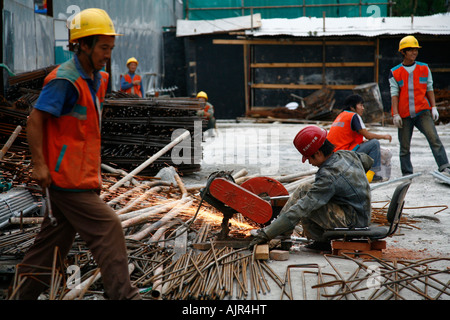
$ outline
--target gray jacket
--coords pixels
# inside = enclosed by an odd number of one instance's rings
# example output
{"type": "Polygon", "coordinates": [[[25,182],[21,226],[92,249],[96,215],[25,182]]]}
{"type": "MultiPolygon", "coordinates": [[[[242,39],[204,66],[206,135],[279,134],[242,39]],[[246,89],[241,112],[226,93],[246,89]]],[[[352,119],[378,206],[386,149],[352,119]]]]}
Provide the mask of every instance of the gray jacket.
{"type": "Polygon", "coordinates": [[[369,225],[371,213],[371,195],[369,183],[365,174],[371,167],[373,163],[373,159],[365,154],[352,151],[345,151],[341,150],[336,152],[322,164],[316,174],[315,181],[309,191],[285,212],[282,214],[291,221],[289,222],[294,226],[303,218],[310,219],[319,222],[322,218],[317,216],[316,210],[329,203],[334,203],[342,208],[346,216],[346,221],[348,221],[348,227],[365,227],[369,225]]]}

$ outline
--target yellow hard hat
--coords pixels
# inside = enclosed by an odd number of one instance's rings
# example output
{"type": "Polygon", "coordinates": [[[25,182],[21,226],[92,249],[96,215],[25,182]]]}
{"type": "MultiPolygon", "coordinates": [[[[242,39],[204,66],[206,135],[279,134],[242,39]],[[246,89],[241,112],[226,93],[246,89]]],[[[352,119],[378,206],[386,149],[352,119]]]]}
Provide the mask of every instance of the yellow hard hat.
{"type": "Polygon", "coordinates": [[[73,19],[69,22],[68,27],[70,31],[70,37],[69,41],[72,43],[77,42],[77,40],[84,37],[96,35],[118,36],[122,35],[115,32],[114,24],[108,14],[104,10],[96,8],[91,8],[83,10],[73,17],[73,19]]]}
{"type": "Polygon", "coordinates": [[[206,98],[204,99],[208,100],[208,96],[207,95],[204,91],[200,91],[199,93],[198,91],[197,98],[206,98]]]}
{"type": "Polygon", "coordinates": [[[399,44],[399,48],[398,50],[399,52],[404,49],[407,48],[421,48],[421,45],[420,47],[418,41],[414,36],[408,35],[410,36],[406,36],[400,40],[399,44]]]}
{"type": "Polygon", "coordinates": [[[128,59],[126,64],[128,67],[128,64],[133,62],[137,64],[137,65],[139,64],[137,59],[133,57],[132,57],[128,59]]]}

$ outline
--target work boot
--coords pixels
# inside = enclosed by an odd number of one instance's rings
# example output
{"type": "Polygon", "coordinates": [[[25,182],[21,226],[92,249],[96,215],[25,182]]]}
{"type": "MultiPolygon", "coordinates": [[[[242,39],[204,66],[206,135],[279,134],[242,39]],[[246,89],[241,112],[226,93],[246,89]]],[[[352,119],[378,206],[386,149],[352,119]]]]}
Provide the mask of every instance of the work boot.
{"type": "Polygon", "coordinates": [[[304,246],[305,248],[313,250],[330,252],[332,251],[331,244],[331,242],[325,242],[315,241],[310,244],[308,244],[304,246]]]}
{"type": "Polygon", "coordinates": [[[441,170],[441,173],[450,178],[450,168],[449,167],[445,168],[442,172],[441,170]]]}

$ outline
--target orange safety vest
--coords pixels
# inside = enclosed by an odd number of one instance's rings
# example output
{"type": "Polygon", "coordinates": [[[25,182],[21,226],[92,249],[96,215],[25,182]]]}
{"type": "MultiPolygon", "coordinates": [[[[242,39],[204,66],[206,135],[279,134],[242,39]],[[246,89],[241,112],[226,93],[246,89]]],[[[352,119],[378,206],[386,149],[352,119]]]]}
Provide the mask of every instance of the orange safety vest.
{"type": "Polygon", "coordinates": [[[327,136],[327,138],[331,143],[335,145],[335,151],[340,150],[353,150],[355,147],[363,142],[364,136],[355,131],[351,127],[351,123],[353,116],[357,116],[355,112],[347,111],[342,111],[336,118],[331,127],[327,136]]]}
{"type": "MultiPolygon", "coordinates": [[[[400,64],[392,69],[391,70],[392,74],[399,86],[399,103],[398,110],[401,118],[410,117],[408,116],[415,117],[420,112],[427,109],[431,110],[430,104],[426,97],[427,87],[427,83],[429,75],[429,69],[427,64],[416,61],[416,66],[412,74],[408,73],[402,64],[400,64]]],[[[391,112],[393,113],[392,107],[391,112]]]]}
{"type": "Polygon", "coordinates": [[[45,128],[43,152],[52,178],[52,187],[74,191],[100,189],[101,185],[101,114],[110,74],[99,70],[102,79],[96,95],[97,101],[94,102],[88,84],[81,76],[76,68],[74,60],[71,59],[53,70],[45,79],[44,86],[54,79],[65,79],[70,81],[76,88],[78,92],[78,99],[70,113],[56,117],[49,117],[45,128]]]}
{"type": "MultiPolygon", "coordinates": [[[[142,85],[134,85],[127,89],[120,89],[120,91],[125,92],[129,94],[135,94],[139,96],[140,97],[142,97],[141,86],[142,85]]],[[[129,73],[125,73],[127,74],[121,75],[125,80],[126,82],[130,83],[134,80],[138,80],[141,81],[141,77],[138,75],[136,73],[132,79],[129,73]]]]}

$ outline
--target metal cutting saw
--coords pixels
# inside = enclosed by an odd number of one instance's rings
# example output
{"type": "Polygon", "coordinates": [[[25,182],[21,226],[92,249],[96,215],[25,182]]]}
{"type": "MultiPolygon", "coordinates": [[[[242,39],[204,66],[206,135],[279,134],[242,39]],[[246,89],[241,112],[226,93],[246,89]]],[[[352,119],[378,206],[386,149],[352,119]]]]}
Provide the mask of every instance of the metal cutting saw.
{"type": "Polygon", "coordinates": [[[278,181],[272,178],[266,177],[257,177],[251,178],[240,185],[236,184],[231,172],[219,171],[211,174],[208,179],[205,187],[201,191],[202,199],[214,207],[222,213],[224,217],[221,226],[221,230],[217,237],[220,241],[228,238],[229,228],[229,220],[234,214],[239,213],[258,224],[264,226],[269,224],[273,219],[277,217],[289,197],[289,193],[283,185],[278,181]]]}

